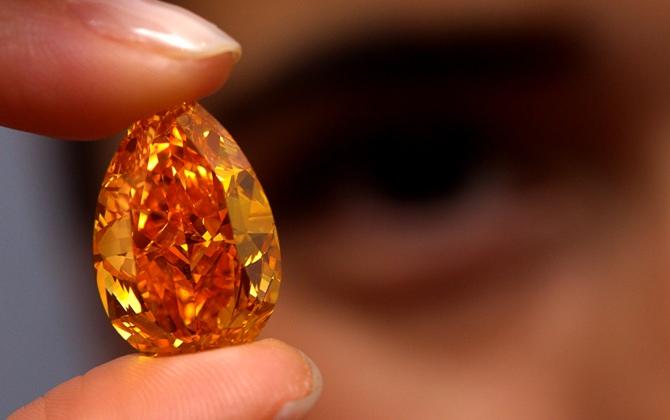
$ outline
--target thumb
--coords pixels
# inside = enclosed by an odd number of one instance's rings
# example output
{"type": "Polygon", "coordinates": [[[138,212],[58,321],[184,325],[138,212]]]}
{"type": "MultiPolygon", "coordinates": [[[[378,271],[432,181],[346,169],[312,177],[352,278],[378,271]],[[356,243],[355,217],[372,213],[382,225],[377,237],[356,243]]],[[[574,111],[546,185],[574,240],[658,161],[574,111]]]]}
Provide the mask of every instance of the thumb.
{"type": "Polygon", "coordinates": [[[227,78],[240,53],[239,45],[214,25],[179,7],[151,0],[6,0],[0,9],[0,54],[3,58],[3,70],[0,76],[0,125],[61,137],[76,138],[98,137],[118,131],[134,120],[183,101],[194,100],[219,88],[227,78]]]}
{"type": "Polygon", "coordinates": [[[42,397],[11,415],[9,420],[144,419],[227,419],[252,420],[273,418],[280,419],[302,418],[315,402],[320,392],[321,384],[318,368],[298,351],[276,340],[263,340],[256,343],[186,355],[154,358],[135,355],[123,357],[98,367],[57,387],[42,397]]]}

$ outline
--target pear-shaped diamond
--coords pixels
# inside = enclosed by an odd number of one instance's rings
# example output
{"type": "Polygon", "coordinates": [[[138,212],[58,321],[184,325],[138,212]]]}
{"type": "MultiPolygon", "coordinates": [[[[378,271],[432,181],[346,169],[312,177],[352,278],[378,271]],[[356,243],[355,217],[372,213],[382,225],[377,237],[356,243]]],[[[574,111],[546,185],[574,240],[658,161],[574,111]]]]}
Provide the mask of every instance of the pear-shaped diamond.
{"type": "Polygon", "coordinates": [[[139,351],[158,355],[188,352],[252,341],[267,321],[277,300],[280,281],[280,254],[275,224],[266,196],[254,172],[237,144],[223,127],[198,104],[182,104],[175,108],[134,123],[123,140],[106,173],[99,196],[94,225],[94,264],[99,292],[105,310],[117,332],[139,351]]]}

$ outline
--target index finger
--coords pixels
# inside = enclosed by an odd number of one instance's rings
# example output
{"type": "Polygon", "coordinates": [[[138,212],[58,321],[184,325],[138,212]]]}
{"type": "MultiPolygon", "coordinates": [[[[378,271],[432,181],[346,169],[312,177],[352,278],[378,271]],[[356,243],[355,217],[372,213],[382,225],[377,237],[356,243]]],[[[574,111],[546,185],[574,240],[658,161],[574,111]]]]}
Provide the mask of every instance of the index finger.
{"type": "Polygon", "coordinates": [[[183,101],[190,101],[214,92],[225,82],[240,54],[240,45],[211,23],[184,9],[156,1],[120,0],[8,0],[0,10],[0,54],[3,58],[3,70],[0,76],[0,125],[63,138],[96,138],[116,132],[135,120],[183,101]]]}

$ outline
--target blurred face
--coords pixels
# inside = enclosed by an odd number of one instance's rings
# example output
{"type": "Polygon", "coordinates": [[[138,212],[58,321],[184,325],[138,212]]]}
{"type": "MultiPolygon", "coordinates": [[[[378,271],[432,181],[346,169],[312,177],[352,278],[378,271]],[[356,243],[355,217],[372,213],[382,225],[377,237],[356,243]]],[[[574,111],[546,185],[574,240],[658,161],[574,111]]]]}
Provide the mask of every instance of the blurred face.
{"type": "Polygon", "coordinates": [[[267,332],[302,348],[321,366],[326,385],[314,419],[387,419],[391,418],[452,419],[617,419],[670,417],[667,391],[670,386],[670,268],[667,264],[670,164],[664,93],[668,56],[662,55],[670,11],[635,1],[616,6],[607,2],[544,2],[527,7],[514,1],[466,2],[437,0],[311,1],[285,0],[270,2],[245,1],[185,3],[222,26],[245,46],[245,56],[226,90],[210,103],[253,161],[276,211],[285,260],[283,296],[267,332]]]}

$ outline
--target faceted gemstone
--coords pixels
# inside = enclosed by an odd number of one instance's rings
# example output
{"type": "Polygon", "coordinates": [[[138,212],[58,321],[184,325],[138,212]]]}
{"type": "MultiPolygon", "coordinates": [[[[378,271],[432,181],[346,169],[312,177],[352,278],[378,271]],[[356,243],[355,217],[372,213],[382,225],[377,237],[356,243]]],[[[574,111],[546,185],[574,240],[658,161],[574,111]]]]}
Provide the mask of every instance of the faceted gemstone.
{"type": "Polygon", "coordinates": [[[182,104],[175,108],[137,122],[130,127],[106,173],[99,196],[94,225],[94,264],[99,292],[105,310],[117,332],[139,351],[159,355],[189,352],[251,341],[257,336],[273,311],[280,283],[280,254],[275,224],[266,196],[254,172],[239,147],[226,130],[198,104],[182,104]]]}

